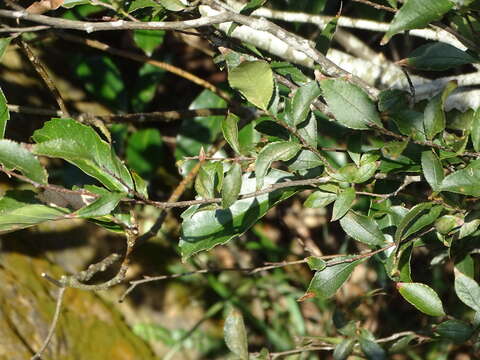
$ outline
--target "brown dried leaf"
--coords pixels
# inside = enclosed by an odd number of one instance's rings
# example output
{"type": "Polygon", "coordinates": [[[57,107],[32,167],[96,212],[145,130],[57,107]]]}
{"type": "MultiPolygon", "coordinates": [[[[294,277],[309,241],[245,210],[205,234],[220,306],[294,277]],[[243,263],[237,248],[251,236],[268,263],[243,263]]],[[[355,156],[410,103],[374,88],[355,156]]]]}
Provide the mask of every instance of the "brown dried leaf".
{"type": "Polygon", "coordinates": [[[64,2],[64,0],[40,0],[31,4],[26,10],[28,12],[34,14],[41,14],[48,11],[54,10],[60,7],[64,2]]]}

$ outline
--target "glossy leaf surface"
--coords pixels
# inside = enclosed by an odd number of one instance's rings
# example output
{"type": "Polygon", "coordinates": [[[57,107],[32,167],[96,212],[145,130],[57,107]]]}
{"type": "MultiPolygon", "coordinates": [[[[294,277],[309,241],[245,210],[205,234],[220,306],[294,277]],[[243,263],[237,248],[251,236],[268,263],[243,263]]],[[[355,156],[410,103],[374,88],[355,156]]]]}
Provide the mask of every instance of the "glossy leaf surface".
{"type": "Polygon", "coordinates": [[[100,138],[100,136],[90,127],[81,124],[71,119],[54,119],[44,124],[42,129],[35,131],[33,138],[37,143],[33,148],[33,152],[39,155],[61,158],[77,166],[83,171],[103,183],[108,189],[126,192],[134,187],[133,181],[129,172],[125,166],[115,154],[110,145],[100,138]]]}

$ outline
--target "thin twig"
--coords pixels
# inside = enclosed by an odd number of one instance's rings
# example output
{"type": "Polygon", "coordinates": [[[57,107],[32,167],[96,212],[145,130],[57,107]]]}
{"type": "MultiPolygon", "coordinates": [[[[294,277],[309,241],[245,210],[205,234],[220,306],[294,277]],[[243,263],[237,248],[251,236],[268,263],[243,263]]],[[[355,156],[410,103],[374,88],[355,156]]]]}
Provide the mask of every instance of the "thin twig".
{"type": "Polygon", "coordinates": [[[184,30],[213,25],[229,21],[229,14],[221,14],[209,17],[203,17],[190,20],[165,22],[159,21],[141,22],[120,20],[107,22],[90,22],[66,19],[35,14],[31,14],[25,11],[14,11],[1,9],[0,12],[0,17],[17,19],[21,19],[51,26],[57,29],[67,29],[83,31],[89,33],[97,31],[128,30],[184,30]]]}
{"type": "MultiPolygon", "coordinates": [[[[54,335],[59,319],[61,311],[63,301],[66,288],[61,286],[58,291],[55,310],[53,318],[51,322],[49,330],[47,336],[44,341],[41,347],[31,358],[31,360],[40,360],[43,354],[47,348],[50,342],[54,335]]],[[[41,275],[44,276],[44,274],[41,275]]]]}
{"type": "Polygon", "coordinates": [[[51,26],[43,25],[37,25],[39,26],[23,27],[16,27],[2,26],[0,29],[0,33],[14,33],[19,34],[17,33],[33,32],[51,29],[51,26]]]}
{"type": "MultiPolygon", "coordinates": [[[[145,276],[143,279],[130,281],[130,285],[120,298],[120,303],[139,285],[151,282],[174,279],[188,276],[212,273],[217,273],[225,271],[234,272],[243,272],[249,275],[253,275],[263,271],[268,271],[274,269],[307,263],[308,258],[292,261],[286,261],[274,263],[267,263],[264,265],[259,267],[243,268],[238,267],[207,269],[201,269],[193,271],[176,274],[162,275],[153,277],[145,276]]],[[[326,267],[347,263],[355,262],[355,261],[371,257],[388,249],[395,246],[395,243],[389,243],[389,244],[377,250],[335,261],[330,261],[326,263],[326,267]]],[[[342,254],[338,254],[336,255],[329,255],[317,257],[323,260],[347,256],[342,254]]]]}
{"type": "Polygon", "coordinates": [[[21,40],[17,42],[23,51],[37,73],[41,78],[47,87],[50,91],[58,105],[60,109],[65,116],[69,116],[68,110],[63,99],[45,67],[38,57],[34,53],[29,44],[21,40]]]}
{"type": "Polygon", "coordinates": [[[395,13],[397,12],[397,9],[379,4],[373,2],[368,0],[352,0],[355,2],[361,3],[372,7],[379,10],[383,10],[395,13]]]}

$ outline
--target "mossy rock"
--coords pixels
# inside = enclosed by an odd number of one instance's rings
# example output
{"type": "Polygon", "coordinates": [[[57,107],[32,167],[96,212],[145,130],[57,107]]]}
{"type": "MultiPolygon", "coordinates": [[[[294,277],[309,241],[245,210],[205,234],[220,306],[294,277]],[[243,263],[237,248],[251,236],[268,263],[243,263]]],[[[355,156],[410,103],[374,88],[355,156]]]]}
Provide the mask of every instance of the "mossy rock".
{"type": "MultiPolygon", "coordinates": [[[[55,307],[55,301],[58,289],[39,275],[44,272],[57,277],[62,274],[61,269],[43,260],[16,253],[2,253],[0,257],[0,359],[17,360],[29,359],[40,347],[48,331],[55,307]]],[[[144,359],[156,359],[146,343],[133,333],[113,306],[106,303],[93,293],[74,289],[66,289],[60,320],[54,336],[42,360],[59,360],[81,359],[98,360],[113,359],[117,360],[144,359]]]]}

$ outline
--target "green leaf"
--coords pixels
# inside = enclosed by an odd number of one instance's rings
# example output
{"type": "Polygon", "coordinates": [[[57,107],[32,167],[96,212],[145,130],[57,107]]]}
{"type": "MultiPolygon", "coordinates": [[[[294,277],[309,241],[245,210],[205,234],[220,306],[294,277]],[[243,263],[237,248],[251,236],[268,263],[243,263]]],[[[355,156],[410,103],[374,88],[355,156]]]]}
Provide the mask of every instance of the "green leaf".
{"type": "Polygon", "coordinates": [[[432,151],[426,151],[422,153],[421,162],[422,166],[423,174],[428,183],[434,191],[438,191],[442,182],[444,178],[444,174],[442,166],[440,161],[436,154],[432,151]]]}
{"type": "Polygon", "coordinates": [[[458,297],[463,303],[471,308],[477,312],[480,312],[480,287],[478,283],[473,279],[465,275],[457,270],[455,270],[455,281],[454,283],[455,291],[458,297]]]}
{"type": "Polygon", "coordinates": [[[225,342],[230,351],[240,358],[242,360],[248,360],[248,347],[247,336],[242,314],[236,308],[232,308],[229,313],[225,320],[224,329],[224,336],[225,342]]]}
{"type": "Polygon", "coordinates": [[[237,154],[241,154],[240,146],[239,142],[238,125],[239,118],[235,114],[229,113],[222,121],[222,131],[225,139],[231,147],[237,154]]]}
{"type": "Polygon", "coordinates": [[[381,44],[383,45],[387,43],[392,36],[402,31],[419,28],[422,28],[426,26],[431,22],[439,20],[454,6],[449,0],[437,0],[433,1],[429,0],[406,0],[405,4],[400,9],[396,14],[390,25],[389,29],[382,40],[381,44]]]}
{"type": "Polygon", "coordinates": [[[408,349],[410,348],[410,344],[412,341],[417,336],[413,335],[408,335],[403,337],[402,337],[396,341],[391,345],[389,349],[389,353],[393,354],[396,353],[403,353],[408,349]]]}
{"type": "Polygon", "coordinates": [[[0,141],[0,163],[8,170],[18,170],[26,177],[40,184],[46,184],[48,177],[46,170],[42,166],[37,158],[30,152],[19,144],[9,140],[4,139],[0,141]]]}
{"type": "Polygon", "coordinates": [[[327,266],[324,270],[316,272],[307,289],[307,294],[311,293],[320,299],[327,299],[334,295],[336,292],[350,276],[356,266],[364,260],[357,260],[350,262],[342,263],[334,265],[328,265],[334,262],[350,259],[354,257],[345,256],[347,257],[341,257],[327,262],[327,266]]]}
{"type": "Polygon", "coordinates": [[[92,217],[97,217],[101,216],[108,215],[114,210],[122,198],[125,198],[127,194],[120,192],[109,192],[105,191],[103,195],[87,206],[82,208],[75,212],[72,216],[76,216],[85,218],[92,217]]]}
{"type": "Polygon", "coordinates": [[[112,148],[109,144],[102,140],[98,134],[90,127],[81,124],[71,119],[53,119],[50,121],[46,122],[43,128],[35,131],[33,137],[37,144],[33,146],[33,152],[39,155],[62,158],[78,167],[87,174],[97,179],[110,190],[126,192],[134,188],[133,180],[128,170],[118,157],[114,153],[112,148]]]}
{"type": "Polygon", "coordinates": [[[451,80],[445,87],[441,94],[437,95],[430,100],[425,108],[424,113],[424,124],[425,134],[428,140],[433,139],[435,135],[445,130],[446,123],[446,119],[444,111],[444,106],[446,99],[453,90],[457,88],[457,83],[451,80]]]}
{"type": "Polygon", "coordinates": [[[195,181],[195,189],[198,194],[204,199],[212,199],[216,197],[216,192],[222,187],[221,184],[223,181],[223,164],[219,162],[209,162],[204,164],[203,164],[199,171],[195,181]]]}
{"type": "Polygon", "coordinates": [[[148,128],[146,129],[141,129],[134,132],[128,139],[126,150],[126,158],[129,167],[145,178],[151,178],[162,162],[162,153],[164,153],[162,136],[158,130],[153,128],[148,128]]]}
{"type": "Polygon", "coordinates": [[[290,63],[286,62],[278,62],[274,61],[270,63],[272,70],[281,75],[292,79],[295,83],[300,85],[305,84],[311,81],[308,77],[304,75],[302,71],[290,63]]]}
{"type": "Polygon", "coordinates": [[[265,4],[267,0],[249,0],[241,10],[240,13],[243,15],[250,15],[251,13],[265,4]]]}
{"type": "Polygon", "coordinates": [[[423,45],[413,51],[408,58],[399,61],[399,64],[403,65],[407,65],[417,70],[432,71],[441,71],[467,64],[477,62],[479,61],[466,52],[459,49],[449,44],[437,42],[432,44],[432,43],[423,45]]]}
{"type": "Polygon", "coordinates": [[[445,215],[439,218],[436,220],[435,225],[436,230],[439,234],[446,235],[455,228],[459,227],[463,222],[463,220],[456,216],[452,215],[445,215]]]}
{"type": "Polygon", "coordinates": [[[479,108],[475,111],[472,124],[471,135],[473,146],[476,152],[480,152],[480,108],[479,108]]]}
{"type": "Polygon", "coordinates": [[[0,234],[25,228],[47,221],[62,219],[70,212],[68,210],[58,207],[53,207],[45,205],[36,199],[36,194],[31,191],[7,191],[5,195],[0,200],[0,234]]]}
{"type": "Polygon", "coordinates": [[[137,46],[144,51],[147,56],[151,56],[158,47],[163,44],[166,32],[163,30],[153,30],[133,30],[133,38],[137,46]]]}
{"type": "Polygon", "coordinates": [[[355,200],[356,193],[354,188],[348,188],[339,194],[336,199],[333,208],[331,221],[335,221],[339,219],[345,215],[349,211],[355,200]]]}
{"type": "Polygon", "coordinates": [[[337,16],[328,21],[322,30],[321,34],[317,37],[316,42],[316,49],[322,53],[322,54],[326,55],[330,47],[337,28],[339,16],[337,16]]]}
{"type": "Polygon", "coordinates": [[[387,359],[385,350],[379,345],[376,342],[364,337],[360,337],[359,340],[360,346],[367,359],[368,360],[382,360],[387,359]]]}
{"type": "Polygon", "coordinates": [[[0,139],[3,139],[5,134],[6,125],[8,121],[10,118],[10,116],[7,105],[7,101],[5,97],[1,88],[0,89],[0,139]]]}
{"type": "Polygon", "coordinates": [[[353,211],[349,211],[340,221],[340,225],[347,234],[356,240],[371,246],[383,246],[386,240],[383,234],[379,228],[376,222],[371,218],[364,215],[359,214],[353,211]]]}
{"type": "Polygon", "coordinates": [[[464,219],[464,223],[461,227],[459,233],[459,239],[465,238],[466,237],[472,234],[477,230],[480,225],[480,212],[476,211],[474,211],[467,214],[464,219]]]}
{"type": "Polygon", "coordinates": [[[309,256],[307,259],[307,264],[311,270],[320,271],[324,270],[326,267],[326,262],[320,258],[313,256],[309,256]]]}
{"type": "Polygon", "coordinates": [[[433,204],[431,203],[420,203],[411,208],[409,212],[405,216],[399,224],[395,233],[395,241],[397,245],[403,240],[407,238],[414,233],[420,230],[426,226],[434,222],[438,217],[443,209],[443,207],[439,205],[432,208],[433,204]]]}
{"type": "Polygon", "coordinates": [[[353,348],[356,342],[356,340],[351,338],[346,338],[348,339],[345,339],[335,347],[335,349],[333,353],[333,356],[334,360],[346,360],[353,350],[353,348]]]}
{"type": "Polygon", "coordinates": [[[321,92],[317,82],[316,81],[312,81],[303,85],[296,90],[292,100],[289,116],[292,120],[292,124],[295,126],[301,123],[306,120],[308,115],[310,111],[310,106],[315,99],[320,96],[321,92]]]}
{"type": "Polygon", "coordinates": [[[106,56],[91,56],[93,57],[79,58],[74,64],[74,70],[75,74],[83,84],[88,92],[111,108],[118,110],[127,111],[127,95],[125,85],[122,78],[122,73],[112,60],[106,56]]]}
{"type": "MultiPolygon", "coordinates": [[[[237,201],[227,209],[207,210],[195,212],[198,206],[189,208],[184,214],[184,220],[182,224],[182,233],[180,243],[183,260],[198,252],[204,250],[208,250],[219,244],[223,244],[236,237],[241,235],[257,222],[261,218],[265,215],[267,211],[279,202],[293,195],[297,190],[290,188],[286,190],[282,189],[255,197],[243,199],[237,201]]],[[[269,185],[288,180],[292,178],[290,174],[273,168],[265,178],[265,184],[269,185]]],[[[256,180],[251,173],[245,173],[242,179],[242,187],[241,194],[246,194],[256,191],[256,180]]]]}
{"type": "Polygon", "coordinates": [[[426,285],[421,283],[404,283],[400,282],[396,284],[397,288],[402,296],[410,303],[420,311],[428,315],[433,316],[444,316],[445,314],[442,303],[436,292],[433,289],[426,285]]]}
{"type": "Polygon", "coordinates": [[[222,206],[224,209],[230,207],[238,198],[241,189],[242,181],[242,168],[239,163],[235,162],[227,172],[224,179],[223,183],[222,192],[222,206]]]}
{"type": "Polygon", "coordinates": [[[299,171],[311,169],[318,167],[323,165],[323,163],[316,154],[309,150],[303,149],[293,158],[287,163],[289,170],[294,171],[299,171]]]}
{"type": "Polygon", "coordinates": [[[320,82],[323,95],[330,109],[335,116],[336,120],[343,125],[349,128],[361,130],[367,130],[372,124],[383,128],[376,106],[366,93],[358,87],[344,80],[338,79],[334,80],[328,79],[320,82]]]}
{"type": "Polygon", "coordinates": [[[411,273],[411,256],[413,248],[413,243],[410,242],[404,245],[400,246],[400,250],[396,253],[392,252],[385,263],[385,267],[388,275],[393,281],[408,282],[412,282],[411,273]]]}
{"type": "Polygon", "coordinates": [[[146,198],[148,198],[148,183],[134,171],[132,169],[131,174],[135,184],[135,190],[146,198]]]}
{"type": "Polygon", "coordinates": [[[297,143],[282,141],[277,142],[273,142],[266,145],[260,152],[255,162],[255,172],[257,184],[257,189],[261,189],[263,186],[264,178],[268,171],[274,161],[287,161],[294,157],[300,150],[302,146],[297,143]]]}
{"type": "Polygon", "coordinates": [[[179,0],[157,0],[160,4],[168,10],[176,12],[179,11],[183,10],[187,7],[179,0]]]}
{"type": "Polygon", "coordinates": [[[309,208],[322,208],[328,205],[337,199],[337,194],[320,191],[316,191],[312,193],[311,193],[305,201],[303,205],[304,207],[309,208]]]}
{"type": "MultiPolygon", "coordinates": [[[[201,148],[208,149],[213,143],[221,132],[221,123],[224,117],[211,115],[213,116],[201,116],[190,119],[183,119],[179,132],[176,138],[175,159],[180,160],[187,156],[195,156],[199,155],[201,148]]],[[[225,108],[226,104],[224,100],[209,90],[203,90],[189,106],[190,110],[217,108],[225,108]]],[[[188,160],[180,168],[180,172],[185,177],[197,162],[196,160],[188,160]]]]}
{"type": "Polygon", "coordinates": [[[447,191],[457,193],[464,195],[468,195],[478,197],[480,196],[480,160],[474,160],[476,161],[471,161],[469,165],[463,169],[457,171],[445,177],[442,182],[439,189],[441,191],[447,191]]]}
{"type": "Polygon", "coordinates": [[[456,343],[460,344],[465,342],[469,340],[473,334],[473,328],[468,324],[460,320],[452,319],[441,323],[435,327],[435,331],[439,336],[450,340],[456,343]]]}
{"type": "Polygon", "coordinates": [[[274,84],[272,71],[268,63],[264,61],[245,61],[235,68],[229,71],[228,78],[230,86],[240,91],[247,100],[256,106],[266,111],[273,93],[274,84]]]}
{"type": "Polygon", "coordinates": [[[130,93],[130,103],[134,112],[142,112],[146,111],[154,98],[156,94],[158,86],[167,72],[163,69],[159,68],[147,63],[140,68],[138,73],[138,77],[133,85],[133,89],[130,93]]]}
{"type": "Polygon", "coordinates": [[[12,39],[12,37],[6,37],[4,38],[0,38],[0,63],[2,59],[12,39]]]}
{"type": "Polygon", "coordinates": [[[153,0],[134,0],[130,3],[127,3],[126,6],[128,6],[128,12],[130,13],[136,10],[145,8],[152,7],[159,9],[165,9],[160,5],[153,0]]]}
{"type": "MultiPolygon", "coordinates": [[[[297,129],[298,133],[306,142],[306,143],[314,148],[317,148],[318,133],[317,126],[317,120],[313,112],[307,116],[307,120],[302,122],[297,129]]],[[[317,158],[318,160],[318,155],[317,158]]]]}

